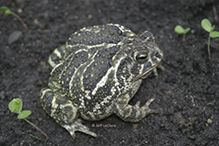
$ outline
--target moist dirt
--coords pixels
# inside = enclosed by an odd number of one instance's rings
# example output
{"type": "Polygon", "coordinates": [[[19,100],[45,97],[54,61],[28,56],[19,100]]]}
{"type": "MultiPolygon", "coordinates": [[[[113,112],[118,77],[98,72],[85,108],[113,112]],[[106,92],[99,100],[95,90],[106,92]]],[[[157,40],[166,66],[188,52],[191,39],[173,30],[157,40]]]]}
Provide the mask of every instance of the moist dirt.
{"type": "Polygon", "coordinates": [[[16,18],[11,15],[7,16],[0,13],[0,118],[0,146],[86,146],[90,145],[101,146],[103,145],[122,146],[219,146],[219,38],[211,39],[211,60],[208,59],[207,44],[208,33],[201,26],[201,20],[207,18],[216,26],[215,30],[219,31],[219,0],[117,0],[36,0],[0,0],[0,6],[6,6],[19,15],[27,25],[30,30],[25,30],[16,18]],[[153,74],[144,80],[139,90],[130,102],[133,106],[139,99],[142,106],[149,98],[156,98],[150,107],[159,110],[159,114],[150,114],[138,123],[131,123],[125,122],[115,115],[96,122],[86,121],[82,122],[99,136],[96,139],[83,133],[76,132],[76,139],[72,138],[69,133],[48,116],[43,109],[39,99],[40,90],[47,86],[50,70],[47,60],[52,51],[57,47],[64,44],[70,35],[74,32],[83,27],[108,23],[117,23],[126,26],[136,33],[140,33],[147,30],[153,33],[156,39],[156,42],[164,54],[164,58],[161,64],[165,67],[165,71],[158,70],[159,76],[154,78],[153,74]],[[41,141],[33,138],[28,134],[32,134],[40,138],[45,139],[43,135],[33,127],[23,120],[18,120],[17,115],[10,112],[8,108],[8,104],[12,99],[18,97],[23,100],[23,109],[33,111],[27,119],[35,124],[49,136],[49,140],[41,141]],[[181,41],[183,36],[175,33],[174,29],[176,25],[180,25],[185,28],[190,27],[191,29],[186,36],[186,42],[181,41]],[[16,37],[10,37],[14,32],[16,37]]]}

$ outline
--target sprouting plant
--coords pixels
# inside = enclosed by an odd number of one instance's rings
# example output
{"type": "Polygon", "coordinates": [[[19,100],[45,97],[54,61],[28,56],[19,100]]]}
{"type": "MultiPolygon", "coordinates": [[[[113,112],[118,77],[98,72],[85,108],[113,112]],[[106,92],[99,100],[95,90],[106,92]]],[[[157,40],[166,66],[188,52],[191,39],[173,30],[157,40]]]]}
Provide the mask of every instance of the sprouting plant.
{"type": "Polygon", "coordinates": [[[219,37],[219,32],[217,31],[213,31],[215,27],[215,25],[212,26],[212,25],[208,19],[203,19],[201,22],[201,24],[204,30],[207,30],[205,31],[209,32],[208,43],[208,51],[209,59],[211,59],[210,46],[210,38],[214,38],[219,37]]]}
{"type": "Polygon", "coordinates": [[[21,18],[16,14],[9,9],[8,7],[2,6],[1,8],[1,12],[6,15],[10,15],[10,14],[17,18],[21,23],[26,30],[28,30],[28,28],[21,18]]]}
{"type": "Polygon", "coordinates": [[[187,41],[185,39],[185,34],[189,32],[190,30],[190,28],[183,29],[185,28],[181,27],[183,26],[177,25],[174,30],[175,32],[179,34],[183,34],[183,40],[182,38],[183,42],[187,41]]]}
{"type": "MultiPolygon", "coordinates": [[[[16,98],[12,100],[8,105],[9,110],[13,113],[14,113],[18,114],[17,118],[19,119],[23,119],[28,123],[34,127],[43,134],[46,138],[47,140],[48,138],[48,137],[44,132],[31,122],[25,118],[28,117],[32,112],[29,110],[23,110],[22,112],[23,103],[21,99],[20,98],[16,98]]],[[[44,140],[39,138],[35,136],[34,136],[31,134],[29,135],[39,140],[44,140]]]]}

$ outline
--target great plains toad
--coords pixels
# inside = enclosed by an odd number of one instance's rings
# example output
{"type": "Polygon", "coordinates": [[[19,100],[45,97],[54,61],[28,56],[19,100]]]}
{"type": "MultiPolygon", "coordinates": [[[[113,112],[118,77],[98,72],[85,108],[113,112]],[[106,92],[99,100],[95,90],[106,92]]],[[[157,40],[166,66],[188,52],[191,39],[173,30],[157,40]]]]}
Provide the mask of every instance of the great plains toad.
{"type": "Polygon", "coordinates": [[[144,106],[140,107],[140,102],[138,102],[133,106],[128,104],[131,98],[133,97],[140,86],[142,79],[145,79],[152,72],[156,73],[156,67],[158,67],[163,57],[163,54],[156,44],[152,33],[146,31],[137,35],[127,28],[121,25],[115,24],[107,24],[83,28],[73,33],[66,43],[66,45],[56,48],[50,56],[48,61],[53,69],[52,69],[48,83],[48,88],[43,88],[41,91],[41,100],[44,110],[59,124],[66,129],[74,138],[75,134],[75,131],[80,131],[93,136],[96,137],[97,135],[89,130],[86,126],[82,125],[80,118],[87,120],[94,121],[102,119],[114,113],[115,114],[125,121],[132,122],[137,122],[149,114],[155,112],[155,110],[150,109],[149,106],[154,100],[154,98],[147,101],[144,106]]]}

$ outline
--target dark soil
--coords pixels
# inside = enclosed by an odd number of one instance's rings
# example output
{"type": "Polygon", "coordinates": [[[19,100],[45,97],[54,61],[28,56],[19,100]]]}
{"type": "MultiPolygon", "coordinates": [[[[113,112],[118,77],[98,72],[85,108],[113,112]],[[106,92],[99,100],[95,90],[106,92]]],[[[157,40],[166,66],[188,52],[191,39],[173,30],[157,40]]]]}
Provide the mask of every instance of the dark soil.
{"type": "Polygon", "coordinates": [[[0,145],[15,146],[72,146],[97,145],[95,146],[110,145],[124,145],[141,146],[145,145],[154,146],[219,146],[219,38],[211,39],[211,47],[212,59],[208,60],[207,47],[207,40],[208,34],[201,26],[201,20],[207,18],[216,26],[215,30],[219,31],[219,0],[120,0],[50,0],[0,0],[0,6],[6,6],[19,15],[29,27],[29,31],[25,30],[19,22],[11,15],[7,16],[0,14],[0,87],[0,145]],[[157,44],[164,53],[164,59],[162,63],[166,70],[164,71],[159,71],[159,76],[156,78],[152,75],[143,82],[139,90],[130,104],[134,104],[140,99],[142,104],[152,97],[157,97],[150,107],[154,109],[159,109],[159,113],[149,115],[138,123],[131,123],[125,122],[115,115],[113,115],[103,120],[95,122],[84,121],[84,124],[97,134],[97,139],[76,131],[76,139],[73,139],[67,131],[61,127],[51,118],[45,113],[39,99],[39,95],[41,88],[46,87],[50,71],[47,61],[48,57],[55,48],[63,44],[73,32],[83,27],[107,23],[117,23],[125,26],[138,33],[148,30],[152,32],[156,38],[157,44]],[[12,99],[17,97],[22,98],[24,105],[24,109],[30,109],[33,113],[27,118],[48,134],[49,139],[45,141],[40,141],[29,136],[30,133],[41,138],[46,138],[33,127],[22,120],[16,118],[17,115],[10,112],[8,108],[8,104],[12,99]],[[191,27],[191,31],[186,36],[186,42],[182,42],[182,35],[175,34],[174,27],[179,24],[185,27],[191,27]],[[9,35],[18,29],[23,33],[19,40],[11,44],[8,44],[9,35]],[[215,16],[213,6],[217,11],[215,16]],[[106,126],[109,123],[112,127],[106,126]],[[20,8],[22,12],[18,13],[20,8]]]}

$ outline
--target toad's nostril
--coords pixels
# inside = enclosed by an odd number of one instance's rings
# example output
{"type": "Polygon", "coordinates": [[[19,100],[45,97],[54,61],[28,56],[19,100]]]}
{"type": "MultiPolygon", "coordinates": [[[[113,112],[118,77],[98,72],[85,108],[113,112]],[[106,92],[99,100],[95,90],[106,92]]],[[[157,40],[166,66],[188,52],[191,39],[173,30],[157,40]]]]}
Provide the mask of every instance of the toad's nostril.
{"type": "Polygon", "coordinates": [[[161,58],[161,56],[159,52],[157,51],[155,51],[154,54],[155,57],[160,58],[161,58]]]}

